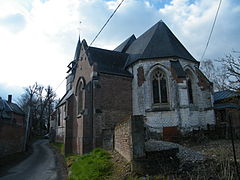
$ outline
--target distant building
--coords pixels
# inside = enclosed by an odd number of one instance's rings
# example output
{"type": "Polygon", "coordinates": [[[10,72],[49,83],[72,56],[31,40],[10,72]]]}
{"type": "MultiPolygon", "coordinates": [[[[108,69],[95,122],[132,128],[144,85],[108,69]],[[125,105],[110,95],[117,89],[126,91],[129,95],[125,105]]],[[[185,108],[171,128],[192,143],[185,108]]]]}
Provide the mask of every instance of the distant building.
{"type": "Polygon", "coordinates": [[[60,123],[65,120],[65,151],[83,154],[88,152],[97,147],[102,147],[106,149],[112,149],[114,142],[114,128],[116,124],[123,120],[130,118],[131,115],[141,115],[145,117],[145,127],[151,135],[152,134],[159,139],[169,140],[173,136],[190,131],[195,128],[206,128],[208,124],[215,124],[212,95],[213,91],[212,83],[203,75],[199,68],[199,63],[186,49],[174,35],[164,22],[160,21],[136,39],[134,35],[131,36],[113,50],[109,50],[88,46],[86,40],[78,41],[74,59],[68,66],[69,68],[67,79],[67,92],[58,105],[58,115],[60,123]]]}
{"type": "Polygon", "coordinates": [[[8,100],[5,100],[0,97],[0,122],[4,122],[7,123],[12,124],[23,127],[25,122],[25,114],[20,107],[16,104],[12,102],[12,95],[8,95],[8,100]]]}
{"type": "Polygon", "coordinates": [[[25,126],[25,115],[21,108],[16,104],[12,102],[12,95],[9,95],[7,100],[0,98],[0,157],[6,155],[22,151],[23,149],[25,126]]]}
{"type": "Polygon", "coordinates": [[[223,90],[225,91],[219,91],[214,93],[214,107],[216,119],[216,125],[223,128],[224,132],[222,132],[225,137],[229,137],[229,132],[228,134],[229,128],[229,117],[231,118],[232,126],[235,132],[235,134],[239,136],[240,138],[240,93],[228,90],[223,90]]]}
{"type": "Polygon", "coordinates": [[[65,94],[59,102],[56,107],[55,115],[56,121],[55,120],[55,125],[54,129],[56,130],[56,141],[59,142],[64,142],[65,140],[66,128],[67,112],[67,102],[68,98],[72,95],[72,92],[70,90],[69,92],[65,94]]]}

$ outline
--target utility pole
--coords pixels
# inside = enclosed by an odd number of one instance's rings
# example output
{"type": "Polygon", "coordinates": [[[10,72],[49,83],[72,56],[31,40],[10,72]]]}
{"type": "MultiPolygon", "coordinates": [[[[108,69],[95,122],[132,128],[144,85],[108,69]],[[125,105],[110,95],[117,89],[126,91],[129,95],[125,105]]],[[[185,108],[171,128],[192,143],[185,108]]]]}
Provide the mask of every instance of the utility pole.
{"type": "Polygon", "coordinates": [[[33,93],[31,93],[30,96],[28,104],[28,110],[26,122],[25,134],[24,141],[24,151],[28,150],[27,149],[28,142],[30,133],[31,123],[31,117],[30,119],[31,113],[31,109],[32,103],[33,93]]]}
{"type": "Polygon", "coordinates": [[[28,111],[26,121],[25,135],[24,140],[24,151],[28,150],[27,149],[28,140],[29,138],[28,139],[29,135],[29,131],[30,117],[31,109],[30,105],[31,107],[30,102],[32,100],[29,100],[28,111]]]}
{"type": "Polygon", "coordinates": [[[235,168],[238,179],[239,180],[240,180],[240,175],[239,174],[237,161],[236,156],[235,147],[233,134],[232,123],[232,118],[229,112],[227,114],[229,121],[230,130],[231,138],[232,145],[234,160],[235,168]]]}

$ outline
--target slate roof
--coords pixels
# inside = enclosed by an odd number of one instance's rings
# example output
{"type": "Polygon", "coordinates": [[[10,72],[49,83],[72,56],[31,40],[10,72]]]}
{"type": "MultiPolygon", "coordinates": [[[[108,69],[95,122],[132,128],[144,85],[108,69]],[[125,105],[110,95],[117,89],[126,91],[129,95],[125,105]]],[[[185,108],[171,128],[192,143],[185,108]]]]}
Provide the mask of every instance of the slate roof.
{"type": "Polygon", "coordinates": [[[93,47],[89,47],[88,49],[88,53],[91,66],[94,63],[96,63],[98,72],[107,73],[125,76],[132,77],[132,75],[124,68],[128,57],[128,54],[124,53],[119,53],[121,52],[107,50],[93,47]]]}
{"type": "Polygon", "coordinates": [[[157,58],[162,57],[177,57],[185,59],[192,61],[197,62],[195,59],[186,49],[166,25],[162,20],[157,23],[139,37],[134,41],[131,44],[127,49],[125,53],[138,55],[138,59],[133,58],[128,61],[127,65],[129,65],[133,63],[139,59],[157,58]]]}
{"type": "MultiPolygon", "coordinates": [[[[95,63],[97,64],[97,71],[100,72],[119,75],[125,76],[132,77],[131,73],[129,73],[126,69],[127,66],[135,62],[139,59],[159,58],[164,57],[176,57],[186,59],[192,61],[197,62],[170,30],[164,22],[160,21],[157,23],[144,33],[136,39],[135,35],[132,35],[112,51],[94,47],[89,47],[84,39],[81,44],[80,37],[78,43],[76,50],[74,60],[78,60],[79,58],[81,46],[83,46],[86,51],[89,58],[89,62],[91,65],[95,63]]],[[[185,76],[181,68],[178,63],[172,63],[173,68],[177,71],[179,76],[185,76]]]]}
{"type": "Polygon", "coordinates": [[[233,91],[227,90],[223,90],[225,91],[220,91],[216,92],[213,94],[214,102],[219,101],[225,99],[227,99],[233,97],[239,97],[240,95],[240,93],[238,93],[233,91]]]}
{"type": "Polygon", "coordinates": [[[13,103],[9,103],[8,101],[1,98],[0,99],[0,111],[3,118],[10,118],[12,117],[8,114],[12,112],[23,115],[25,114],[22,110],[17,104],[13,103]]]}
{"type": "Polygon", "coordinates": [[[122,43],[117,47],[114,49],[114,51],[123,52],[125,53],[128,48],[136,39],[135,35],[134,34],[131,36],[122,43]]]}
{"type": "Polygon", "coordinates": [[[222,103],[218,104],[214,104],[214,109],[224,109],[228,108],[235,109],[240,109],[240,106],[236,104],[230,103],[222,103]]]}
{"type": "Polygon", "coordinates": [[[69,68],[67,72],[68,74],[71,70],[73,74],[74,72],[75,74],[76,66],[76,62],[78,61],[80,54],[80,52],[82,44],[80,38],[81,37],[79,37],[75,52],[74,59],[74,60],[69,63],[67,67],[69,68]]]}
{"type": "Polygon", "coordinates": [[[178,60],[176,61],[170,61],[171,65],[171,67],[175,72],[178,78],[185,78],[186,76],[186,74],[184,70],[183,69],[183,68],[178,60]]]}
{"type": "Polygon", "coordinates": [[[81,43],[80,36],[79,38],[75,52],[74,59],[74,60],[78,60],[80,55],[81,43]]]}
{"type": "Polygon", "coordinates": [[[72,94],[73,96],[73,92],[74,91],[70,90],[69,91],[65,93],[65,94],[61,99],[57,105],[56,108],[59,107],[65,103],[67,99],[71,97],[72,94]]]}

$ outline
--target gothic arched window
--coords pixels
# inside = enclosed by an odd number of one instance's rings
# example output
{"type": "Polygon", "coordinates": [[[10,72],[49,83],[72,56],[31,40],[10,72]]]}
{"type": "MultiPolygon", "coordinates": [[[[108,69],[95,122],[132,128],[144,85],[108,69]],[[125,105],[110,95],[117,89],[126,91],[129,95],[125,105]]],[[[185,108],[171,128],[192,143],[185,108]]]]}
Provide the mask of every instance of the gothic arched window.
{"type": "Polygon", "coordinates": [[[187,90],[188,94],[189,104],[195,104],[196,102],[196,97],[195,95],[196,89],[194,89],[195,84],[196,84],[194,80],[194,76],[193,71],[187,68],[185,71],[187,75],[187,82],[186,80],[187,86],[187,90]]]}
{"type": "Polygon", "coordinates": [[[77,92],[76,94],[77,96],[77,114],[82,114],[84,107],[84,97],[83,99],[84,95],[84,79],[80,79],[77,86],[77,90],[76,88],[77,92]]]}
{"type": "Polygon", "coordinates": [[[82,87],[82,83],[80,83],[78,90],[78,95],[77,93],[78,99],[78,113],[79,115],[82,111],[83,107],[83,93],[81,85],[82,87]]]}
{"type": "Polygon", "coordinates": [[[155,104],[164,103],[168,103],[168,98],[167,85],[167,81],[165,73],[160,70],[161,69],[156,69],[152,74],[152,85],[153,99],[153,103],[155,104]]]}

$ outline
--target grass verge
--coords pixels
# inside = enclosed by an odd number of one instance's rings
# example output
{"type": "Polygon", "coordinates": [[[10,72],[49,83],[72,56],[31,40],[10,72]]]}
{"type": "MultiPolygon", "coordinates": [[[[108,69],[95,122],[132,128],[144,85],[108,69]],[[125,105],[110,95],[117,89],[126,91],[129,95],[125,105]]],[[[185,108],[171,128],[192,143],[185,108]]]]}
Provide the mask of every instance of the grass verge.
{"type": "Polygon", "coordinates": [[[53,142],[49,143],[50,145],[51,146],[57,150],[60,154],[64,155],[64,144],[62,143],[56,142],[53,142]]]}
{"type": "Polygon", "coordinates": [[[67,163],[71,163],[72,160],[72,165],[70,169],[69,176],[68,180],[100,180],[108,178],[111,175],[112,171],[112,166],[111,157],[109,153],[103,149],[97,148],[90,153],[85,155],[79,156],[70,156],[66,158],[67,163]]]}

